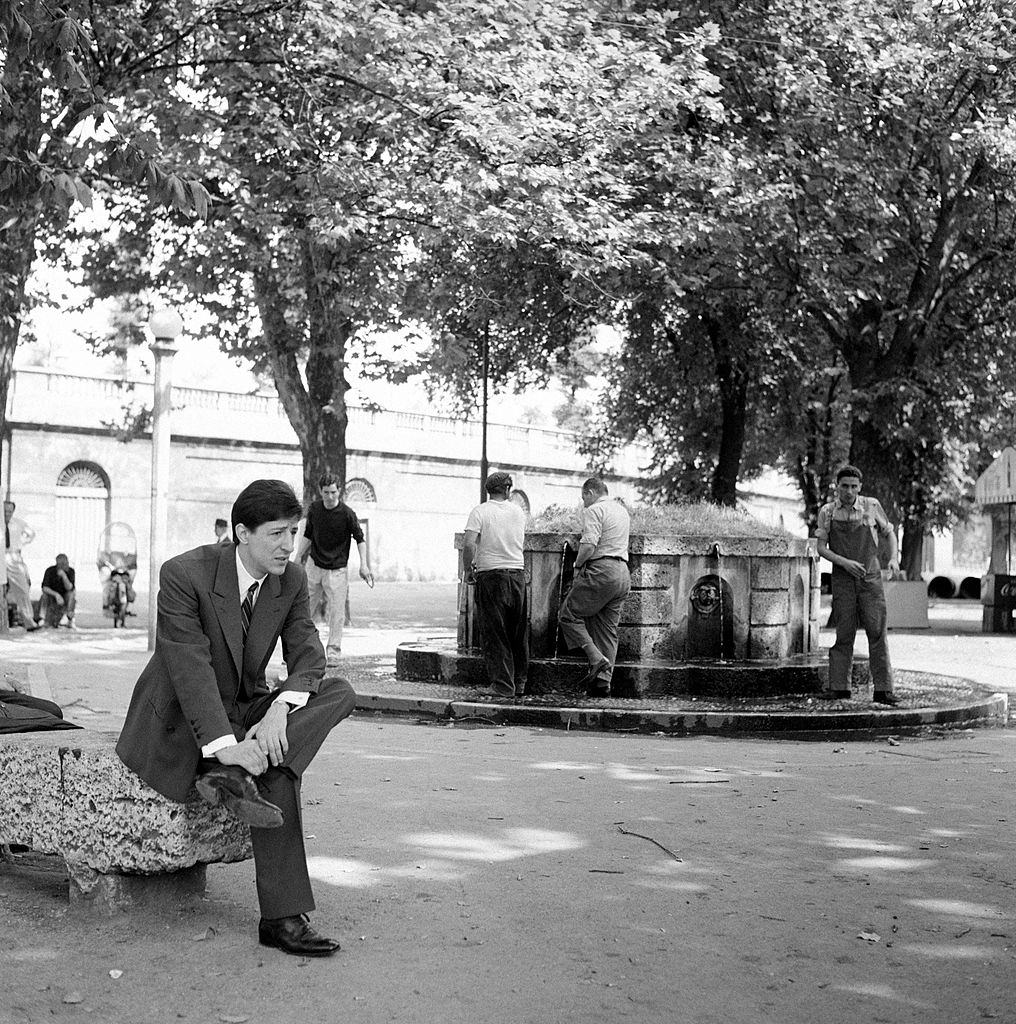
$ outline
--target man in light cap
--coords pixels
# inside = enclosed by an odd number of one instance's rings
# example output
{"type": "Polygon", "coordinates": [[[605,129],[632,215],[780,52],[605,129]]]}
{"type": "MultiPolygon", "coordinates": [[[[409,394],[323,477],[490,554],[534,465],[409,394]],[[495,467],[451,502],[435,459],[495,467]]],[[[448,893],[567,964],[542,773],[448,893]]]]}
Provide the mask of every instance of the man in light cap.
{"type": "Polygon", "coordinates": [[[473,508],[467,519],[463,544],[463,564],[467,581],[475,581],[475,604],[478,613],[482,644],[490,688],[484,695],[505,698],[522,696],[525,690],[528,670],[527,599],[523,552],[526,516],[522,509],[509,499],[513,483],[511,476],[504,472],[494,472],[487,477],[484,487],[490,499],[473,508]]]}

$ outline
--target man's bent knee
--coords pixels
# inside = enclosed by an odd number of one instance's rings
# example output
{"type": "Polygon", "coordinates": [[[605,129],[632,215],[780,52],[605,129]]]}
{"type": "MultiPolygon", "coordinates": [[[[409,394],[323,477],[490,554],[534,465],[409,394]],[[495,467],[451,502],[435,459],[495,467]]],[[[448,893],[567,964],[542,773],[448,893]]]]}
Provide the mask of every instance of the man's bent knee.
{"type": "Polygon", "coordinates": [[[327,675],[321,679],[318,692],[319,697],[327,696],[328,700],[342,706],[348,715],[355,707],[356,697],[354,689],[346,679],[337,675],[327,675]]]}

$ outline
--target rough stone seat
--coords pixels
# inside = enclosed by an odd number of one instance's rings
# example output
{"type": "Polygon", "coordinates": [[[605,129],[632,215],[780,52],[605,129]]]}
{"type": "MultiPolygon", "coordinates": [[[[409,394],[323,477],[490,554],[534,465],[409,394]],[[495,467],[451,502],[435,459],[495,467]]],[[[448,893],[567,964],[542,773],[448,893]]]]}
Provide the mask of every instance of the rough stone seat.
{"type": "Polygon", "coordinates": [[[168,800],[150,788],[121,763],[114,750],[115,736],[82,730],[1,735],[0,740],[0,843],[27,845],[37,852],[59,854],[67,863],[71,903],[105,913],[155,901],[162,902],[203,893],[206,863],[242,861],[252,856],[248,827],[223,808],[210,806],[195,794],[184,805],[168,800]]]}

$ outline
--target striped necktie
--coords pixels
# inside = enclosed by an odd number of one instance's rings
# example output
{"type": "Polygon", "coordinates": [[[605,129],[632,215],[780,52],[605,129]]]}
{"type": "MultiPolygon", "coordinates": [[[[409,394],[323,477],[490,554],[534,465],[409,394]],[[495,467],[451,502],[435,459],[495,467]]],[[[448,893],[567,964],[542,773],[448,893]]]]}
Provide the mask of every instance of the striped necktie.
{"type": "Polygon", "coordinates": [[[252,615],[254,604],[256,594],[259,586],[259,582],[255,581],[249,588],[241,606],[241,611],[243,643],[245,646],[252,615]]]}

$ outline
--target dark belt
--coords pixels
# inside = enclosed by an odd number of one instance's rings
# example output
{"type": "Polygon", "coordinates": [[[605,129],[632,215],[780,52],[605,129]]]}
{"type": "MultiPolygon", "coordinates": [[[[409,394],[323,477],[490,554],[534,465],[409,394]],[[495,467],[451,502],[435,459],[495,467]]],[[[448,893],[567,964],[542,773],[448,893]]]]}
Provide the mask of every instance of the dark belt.
{"type": "Polygon", "coordinates": [[[481,570],[477,570],[475,575],[479,576],[491,573],[525,573],[525,569],[519,568],[497,568],[499,569],[481,570]]]}
{"type": "Polygon", "coordinates": [[[620,556],[598,556],[595,558],[587,559],[587,562],[585,564],[596,561],[605,560],[614,560],[621,561],[627,563],[627,559],[620,556]]]}

